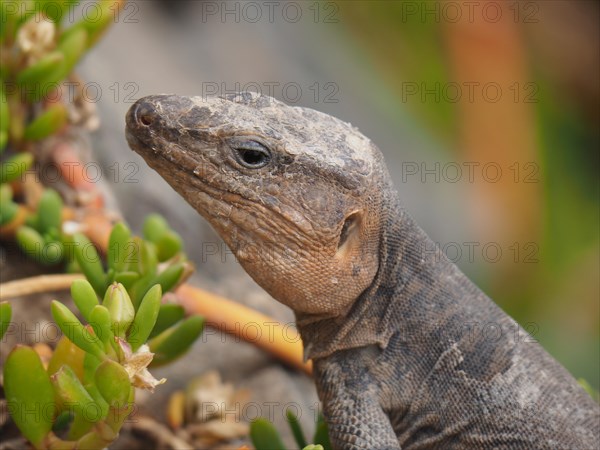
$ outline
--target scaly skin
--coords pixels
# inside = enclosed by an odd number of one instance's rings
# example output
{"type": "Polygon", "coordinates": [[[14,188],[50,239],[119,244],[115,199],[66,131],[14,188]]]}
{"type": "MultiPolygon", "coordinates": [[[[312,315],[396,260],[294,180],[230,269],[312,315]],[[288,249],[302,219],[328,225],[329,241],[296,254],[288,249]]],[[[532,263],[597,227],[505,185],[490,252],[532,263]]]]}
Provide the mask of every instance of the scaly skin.
{"type": "Polygon", "coordinates": [[[330,116],[308,109],[288,106],[266,96],[245,93],[216,98],[153,96],[140,99],[127,114],[127,142],[218,230],[247,272],[271,295],[294,310],[305,347],[305,356],[314,360],[315,378],[333,446],[342,449],[599,449],[600,408],[553,358],[446,259],[403,209],[378,149],[352,126],[330,116]]]}

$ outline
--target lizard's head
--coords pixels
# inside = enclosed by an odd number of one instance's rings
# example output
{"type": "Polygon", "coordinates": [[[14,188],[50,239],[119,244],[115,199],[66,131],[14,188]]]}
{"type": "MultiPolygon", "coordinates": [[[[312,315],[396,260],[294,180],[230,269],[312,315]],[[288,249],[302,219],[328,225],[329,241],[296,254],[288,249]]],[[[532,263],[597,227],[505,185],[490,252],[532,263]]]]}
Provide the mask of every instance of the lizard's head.
{"type": "Polygon", "coordinates": [[[167,95],[144,97],[132,106],[127,115],[127,138],[130,146],[170,183],[220,234],[248,273],[275,298],[305,316],[333,316],[345,313],[357,297],[372,283],[378,268],[382,194],[387,186],[387,174],[380,152],[369,140],[350,125],[331,116],[308,109],[288,106],[269,97],[250,92],[215,98],[186,97],[167,95]]]}

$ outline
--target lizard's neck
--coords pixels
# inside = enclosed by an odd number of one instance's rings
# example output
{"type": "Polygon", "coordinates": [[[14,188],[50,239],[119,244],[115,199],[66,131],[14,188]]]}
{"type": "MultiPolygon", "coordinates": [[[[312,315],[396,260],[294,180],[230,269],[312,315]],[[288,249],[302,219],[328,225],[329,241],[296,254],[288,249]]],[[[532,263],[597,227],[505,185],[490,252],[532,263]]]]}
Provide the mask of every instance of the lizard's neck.
{"type": "Polygon", "coordinates": [[[388,303],[395,301],[395,296],[392,292],[386,296],[383,292],[386,285],[393,289],[396,284],[402,284],[396,273],[396,263],[400,249],[397,244],[398,237],[402,236],[403,216],[403,211],[400,206],[395,192],[384,190],[390,197],[385,199],[382,211],[379,253],[379,267],[371,285],[363,291],[346,314],[334,317],[318,318],[296,313],[296,319],[298,328],[302,337],[305,350],[305,359],[314,359],[327,356],[335,351],[375,344],[385,347],[389,337],[388,329],[381,319],[387,315],[388,303]]]}
{"type": "Polygon", "coordinates": [[[497,308],[459,269],[442,255],[433,242],[400,205],[395,192],[386,201],[380,245],[379,269],[372,283],[359,297],[346,315],[316,321],[297,315],[297,322],[305,347],[305,359],[326,357],[335,351],[375,344],[382,348],[386,347],[392,335],[400,331],[406,334],[408,340],[427,342],[441,332],[450,335],[461,331],[454,329],[455,325],[462,323],[457,316],[485,319],[490,317],[497,308]]]}

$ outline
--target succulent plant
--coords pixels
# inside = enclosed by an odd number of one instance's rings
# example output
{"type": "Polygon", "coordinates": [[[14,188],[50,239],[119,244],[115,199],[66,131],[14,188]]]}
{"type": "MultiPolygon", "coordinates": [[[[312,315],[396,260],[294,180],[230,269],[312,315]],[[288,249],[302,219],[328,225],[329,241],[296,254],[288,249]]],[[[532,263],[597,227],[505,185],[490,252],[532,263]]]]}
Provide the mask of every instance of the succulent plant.
{"type": "MultiPolygon", "coordinates": [[[[119,223],[112,230],[106,271],[96,250],[83,235],[75,235],[72,240],[75,257],[86,278],[74,281],[71,286],[71,296],[85,324],[65,305],[55,300],[51,306],[52,316],[63,334],[46,368],[34,348],[18,345],[8,355],[4,370],[4,385],[9,412],[22,433],[37,448],[104,448],[116,438],[124,421],[133,408],[135,388],[152,390],[166,381],[154,378],[148,370],[148,366],[165,364],[184,354],[203,331],[203,319],[197,315],[186,319],[181,306],[161,303],[163,292],[174,288],[191,270],[179,245],[170,253],[171,259],[158,263],[155,245],[139,238],[134,238],[125,224],[119,223]],[[69,427],[67,438],[58,437],[53,430],[60,423],[69,427]],[[38,408],[40,420],[31,420],[27,413],[38,408]],[[133,248],[131,253],[119,250],[133,248]]],[[[32,227],[23,227],[19,243],[27,248],[45,244],[42,235],[32,227]]],[[[48,230],[56,230],[60,220],[53,209],[37,222],[38,229],[48,235],[48,230]]],[[[0,331],[4,334],[11,320],[11,307],[6,301],[0,304],[0,331]]],[[[56,206],[56,196],[47,194],[47,208],[51,199],[56,206]]],[[[167,227],[165,232],[174,233],[167,227]]]]}
{"type": "MultiPolygon", "coordinates": [[[[308,444],[301,426],[296,415],[289,409],[286,412],[287,420],[297,445],[304,450],[331,450],[332,448],[329,440],[327,426],[321,414],[318,414],[315,432],[312,440],[315,444],[308,444]]],[[[263,418],[258,418],[252,422],[250,430],[250,435],[252,442],[257,450],[267,450],[277,448],[284,449],[285,447],[279,434],[271,422],[263,418]]]]}

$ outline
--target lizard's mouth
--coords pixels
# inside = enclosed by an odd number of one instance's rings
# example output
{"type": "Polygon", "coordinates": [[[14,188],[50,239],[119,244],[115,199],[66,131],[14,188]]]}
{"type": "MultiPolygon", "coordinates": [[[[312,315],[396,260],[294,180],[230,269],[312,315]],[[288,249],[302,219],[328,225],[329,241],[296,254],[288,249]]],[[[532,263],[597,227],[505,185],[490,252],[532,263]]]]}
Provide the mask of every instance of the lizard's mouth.
{"type": "Polygon", "coordinates": [[[130,148],[140,155],[151,167],[154,166],[153,162],[163,161],[161,163],[167,166],[174,165],[175,161],[171,158],[166,157],[165,154],[157,144],[157,142],[148,142],[149,140],[145,140],[141,138],[133,131],[128,128],[126,130],[126,139],[130,148]]]}
{"type": "Polygon", "coordinates": [[[129,128],[126,128],[126,139],[129,147],[137,153],[141,155],[146,153],[149,149],[147,145],[140,140],[129,128]]]}

